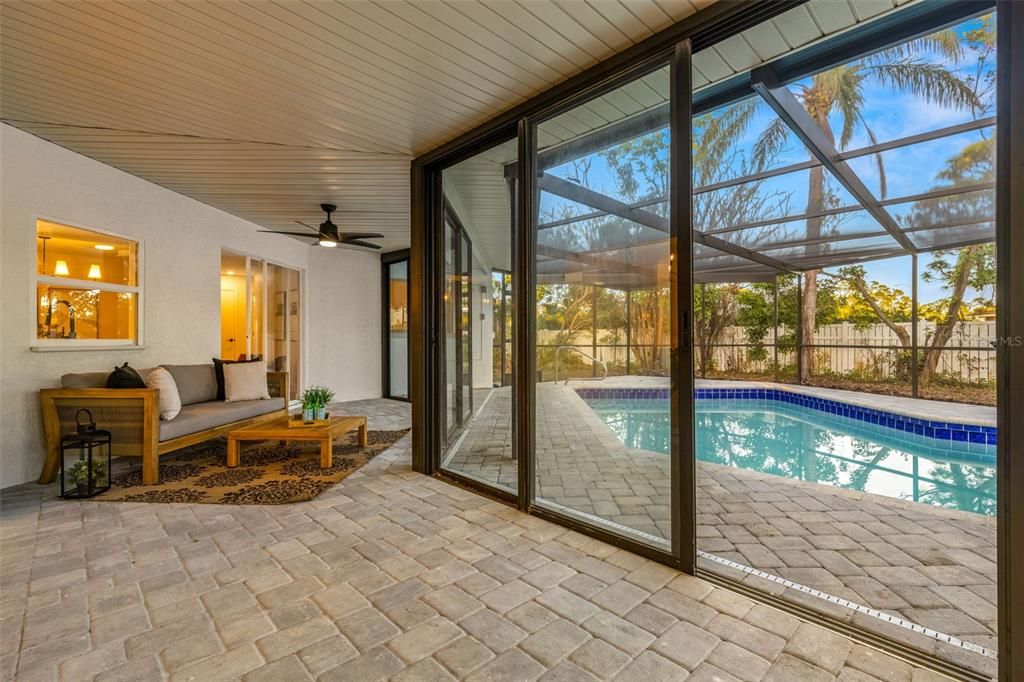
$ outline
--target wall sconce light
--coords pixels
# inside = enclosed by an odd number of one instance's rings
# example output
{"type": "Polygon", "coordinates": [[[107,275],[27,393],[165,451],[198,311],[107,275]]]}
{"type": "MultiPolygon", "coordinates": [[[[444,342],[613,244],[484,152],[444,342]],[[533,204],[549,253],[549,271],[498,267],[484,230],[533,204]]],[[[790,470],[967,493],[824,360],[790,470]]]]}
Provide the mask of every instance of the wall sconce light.
{"type": "Polygon", "coordinates": [[[98,280],[101,278],[101,270],[99,264],[91,264],[87,275],[89,279],[98,280]]]}
{"type": "Polygon", "coordinates": [[[69,276],[69,270],[67,264],[65,260],[57,260],[55,266],[54,275],[59,276],[69,276]]]}

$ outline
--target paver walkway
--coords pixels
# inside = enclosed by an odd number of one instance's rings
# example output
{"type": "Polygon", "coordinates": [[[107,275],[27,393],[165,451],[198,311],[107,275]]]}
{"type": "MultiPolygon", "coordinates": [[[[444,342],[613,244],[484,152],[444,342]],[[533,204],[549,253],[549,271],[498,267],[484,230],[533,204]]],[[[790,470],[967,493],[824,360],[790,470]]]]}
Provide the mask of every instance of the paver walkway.
{"type": "MultiPolygon", "coordinates": [[[[996,647],[996,530],[994,518],[698,461],[698,549],[991,649],[996,647]]],[[[570,387],[548,383],[537,385],[537,497],[590,516],[592,521],[606,520],[656,539],[670,537],[670,473],[668,456],[628,448],[570,387]]],[[[509,395],[507,388],[494,390],[448,467],[515,489],[516,463],[511,454],[509,395]]],[[[701,566],[874,630],[981,671],[995,671],[995,660],[957,646],[928,637],[764,579],[740,573],[717,562],[700,559],[701,566]]]]}
{"type": "MultiPolygon", "coordinates": [[[[409,437],[314,501],[278,506],[65,502],[55,499],[53,486],[24,485],[2,491],[1,531],[0,678],[25,680],[349,680],[644,680],[813,680],[930,682],[947,679],[715,586],[409,470],[409,437]]],[[[398,428],[408,423],[408,405],[384,400],[335,405],[331,411],[370,414],[370,428],[398,428]]]]}

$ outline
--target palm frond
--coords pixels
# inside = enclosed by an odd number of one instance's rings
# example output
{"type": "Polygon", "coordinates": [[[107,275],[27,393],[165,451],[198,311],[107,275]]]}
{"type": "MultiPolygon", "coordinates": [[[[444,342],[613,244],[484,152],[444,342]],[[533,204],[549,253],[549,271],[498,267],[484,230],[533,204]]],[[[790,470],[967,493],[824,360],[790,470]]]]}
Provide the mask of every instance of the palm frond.
{"type": "Polygon", "coordinates": [[[840,136],[840,148],[846,148],[851,138],[864,106],[864,99],[861,86],[864,76],[860,68],[851,68],[832,69],[835,74],[832,86],[832,98],[835,106],[842,115],[843,127],[840,136]]]}
{"type": "Polygon", "coordinates": [[[969,109],[982,105],[969,83],[944,66],[916,60],[904,60],[864,67],[869,73],[896,92],[902,91],[912,93],[936,105],[962,109],[969,109]]]}
{"type": "MultiPolygon", "coordinates": [[[[886,198],[887,192],[887,181],[883,158],[881,153],[874,154],[878,170],[880,183],[880,199],[886,198]]],[[[876,136],[861,114],[859,117],[861,124],[864,128],[872,145],[877,145],[878,141],[876,136]]]]}
{"type": "Polygon", "coordinates": [[[768,163],[772,159],[780,152],[789,132],[789,127],[779,118],[775,118],[760,134],[753,148],[751,159],[754,173],[763,171],[768,163]]]}
{"type": "Polygon", "coordinates": [[[919,57],[931,52],[936,52],[955,63],[960,62],[964,56],[964,47],[962,39],[953,29],[949,28],[881,51],[864,58],[865,63],[875,65],[919,57]]]}

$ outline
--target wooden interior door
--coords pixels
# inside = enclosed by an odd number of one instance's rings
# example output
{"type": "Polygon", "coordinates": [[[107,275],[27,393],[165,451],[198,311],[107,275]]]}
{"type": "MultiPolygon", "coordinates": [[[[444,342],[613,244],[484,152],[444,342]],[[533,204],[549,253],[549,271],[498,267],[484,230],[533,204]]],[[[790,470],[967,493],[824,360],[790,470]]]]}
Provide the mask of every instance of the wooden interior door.
{"type": "Polygon", "coordinates": [[[237,291],[230,289],[221,289],[221,357],[227,359],[236,359],[238,355],[238,308],[237,291]]]}

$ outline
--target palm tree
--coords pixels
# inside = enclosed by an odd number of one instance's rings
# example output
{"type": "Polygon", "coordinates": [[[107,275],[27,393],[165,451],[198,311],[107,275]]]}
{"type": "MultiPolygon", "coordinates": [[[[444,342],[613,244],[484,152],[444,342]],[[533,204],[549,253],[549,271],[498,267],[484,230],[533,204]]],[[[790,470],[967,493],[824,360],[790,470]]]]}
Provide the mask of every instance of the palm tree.
{"type": "MultiPolygon", "coordinates": [[[[970,78],[964,78],[946,65],[931,63],[925,56],[935,51],[954,64],[964,58],[961,39],[952,28],[897,46],[815,75],[808,84],[799,86],[798,96],[807,112],[832,144],[837,143],[831,115],[837,113],[840,130],[838,149],[846,149],[856,131],[862,128],[873,145],[877,140],[865,117],[865,90],[869,85],[881,86],[895,93],[910,93],[931,104],[974,111],[981,105],[970,78]]],[[[813,372],[813,352],[819,269],[804,272],[801,312],[802,381],[813,372]]],[[[826,206],[828,191],[824,167],[818,165],[809,170],[807,215],[818,215],[826,206]]],[[[806,237],[812,239],[822,236],[824,217],[813,217],[806,220],[806,237]]],[[[760,134],[763,141],[785,136],[785,125],[776,119],[760,134]]],[[[886,196],[886,181],[881,156],[876,155],[880,178],[881,199],[886,196]]],[[[808,247],[808,254],[813,256],[812,247],[808,247]]]]}
{"type": "MultiPolygon", "coordinates": [[[[980,76],[962,76],[946,64],[933,63],[928,56],[938,52],[952,66],[964,59],[964,43],[972,39],[949,28],[812,76],[806,83],[797,86],[797,97],[831,144],[845,150],[856,132],[862,129],[872,143],[878,142],[865,117],[867,88],[880,86],[896,93],[910,93],[931,104],[968,110],[976,115],[984,107],[978,93],[980,76]],[[837,143],[834,122],[840,130],[837,143]]],[[[768,168],[786,144],[789,129],[781,119],[774,119],[760,131],[748,156],[737,148],[756,117],[757,98],[750,98],[694,119],[693,180],[695,186],[709,185],[726,178],[756,174],[768,168]]],[[[661,130],[617,145],[604,153],[620,191],[630,202],[666,195],[668,178],[665,131],[661,130]]],[[[788,214],[788,196],[778,191],[763,192],[763,179],[693,196],[693,224],[698,231],[788,214]]],[[[839,217],[820,217],[822,211],[836,202],[822,165],[809,169],[807,214],[815,217],[806,219],[806,238],[820,238],[839,217]]],[[[813,372],[813,347],[819,289],[817,269],[804,272],[801,309],[802,381],[813,372]]],[[[743,242],[755,248],[780,227],[772,224],[743,242]]],[[[881,156],[876,155],[880,178],[881,198],[886,196],[886,178],[881,156]]],[[[667,202],[649,209],[666,215],[667,202]]],[[[821,246],[806,246],[806,254],[813,257],[821,246]]],[[[607,220],[606,226],[621,230],[614,219],[607,220]]]]}

